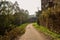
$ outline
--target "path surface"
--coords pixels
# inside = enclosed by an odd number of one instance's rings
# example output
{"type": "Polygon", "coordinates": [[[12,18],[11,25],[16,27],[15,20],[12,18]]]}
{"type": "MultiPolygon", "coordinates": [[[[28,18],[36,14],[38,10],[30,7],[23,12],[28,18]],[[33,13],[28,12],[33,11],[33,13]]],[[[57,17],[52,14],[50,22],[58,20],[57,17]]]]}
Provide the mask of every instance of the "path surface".
{"type": "Polygon", "coordinates": [[[19,40],[45,40],[49,40],[49,38],[47,39],[46,36],[41,33],[38,32],[32,25],[33,24],[28,24],[26,28],[26,30],[25,34],[20,37],[19,40]]]}

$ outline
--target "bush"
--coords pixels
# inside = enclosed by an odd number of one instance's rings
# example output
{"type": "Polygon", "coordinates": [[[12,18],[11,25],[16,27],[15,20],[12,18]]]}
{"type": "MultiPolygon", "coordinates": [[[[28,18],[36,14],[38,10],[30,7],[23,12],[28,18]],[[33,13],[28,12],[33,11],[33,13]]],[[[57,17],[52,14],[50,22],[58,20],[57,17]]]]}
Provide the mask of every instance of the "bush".
{"type": "Polygon", "coordinates": [[[20,26],[15,28],[8,32],[9,31],[5,31],[5,35],[3,37],[1,34],[0,39],[1,40],[15,40],[15,37],[16,39],[19,35],[20,36],[25,33],[25,28],[27,24],[24,24],[20,26]]]}

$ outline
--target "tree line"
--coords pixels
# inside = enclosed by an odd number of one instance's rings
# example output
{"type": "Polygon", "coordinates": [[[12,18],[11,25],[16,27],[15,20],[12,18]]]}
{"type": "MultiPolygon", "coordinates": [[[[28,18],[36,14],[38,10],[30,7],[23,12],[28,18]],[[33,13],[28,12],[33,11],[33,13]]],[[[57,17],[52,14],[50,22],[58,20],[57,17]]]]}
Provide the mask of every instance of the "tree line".
{"type": "Polygon", "coordinates": [[[17,2],[17,1],[14,3],[13,3],[9,1],[0,1],[0,35],[5,35],[6,30],[8,32],[13,29],[22,24],[27,22],[28,17],[29,13],[27,10],[21,9],[20,8],[17,2]]]}
{"type": "Polygon", "coordinates": [[[37,20],[37,24],[44,26],[50,30],[54,32],[59,34],[60,32],[60,2],[59,4],[60,1],[59,0],[55,0],[51,2],[49,2],[47,3],[47,7],[44,9],[40,11],[39,9],[37,13],[36,11],[37,20]]]}

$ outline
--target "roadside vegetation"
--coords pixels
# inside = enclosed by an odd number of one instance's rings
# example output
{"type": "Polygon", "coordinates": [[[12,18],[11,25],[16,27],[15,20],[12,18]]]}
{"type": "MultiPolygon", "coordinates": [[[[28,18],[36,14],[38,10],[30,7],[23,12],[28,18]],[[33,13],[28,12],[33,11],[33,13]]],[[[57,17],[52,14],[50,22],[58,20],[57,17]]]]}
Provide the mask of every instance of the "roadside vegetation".
{"type": "Polygon", "coordinates": [[[20,36],[24,33],[25,33],[25,28],[27,24],[24,23],[27,23],[28,15],[29,15],[27,10],[21,9],[20,8],[17,1],[14,3],[13,3],[9,1],[3,0],[1,1],[0,2],[0,40],[14,40],[17,36],[21,35],[20,36]]]}
{"type": "Polygon", "coordinates": [[[52,37],[52,40],[60,40],[60,34],[57,34],[51,31],[47,28],[43,26],[40,25],[40,27],[37,23],[33,23],[33,25],[38,31],[42,32],[47,35],[52,37]]]}
{"type": "Polygon", "coordinates": [[[47,4],[43,4],[44,5],[44,8],[42,10],[38,10],[38,12],[36,12],[36,16],[37,16],[37,24],[35,24],[35,28],[37,28],[40,31],[44,32],[45,34],[50,35],[54,40],[60,40],[60,4],[59,4],[60,0],[53,0],[53,1],[46,2],[47,4]],[[38,26],[38,25],[40,25],[38,26]],[[47,6],[46,5],[47,5],[47,6]],[[46,7],[45,7],[46,6],[46,7]]]}
{"type": "Polygon", "coordinates": [[[24,24],[22,24],[22,25],[15,28],[9,32],[6,31],[4,36],[1,36],[0,34],[0,40],[14,40],[19,36],[20,36],[25,33],[25,27],[26,27],[28,23],[24,24]]]}

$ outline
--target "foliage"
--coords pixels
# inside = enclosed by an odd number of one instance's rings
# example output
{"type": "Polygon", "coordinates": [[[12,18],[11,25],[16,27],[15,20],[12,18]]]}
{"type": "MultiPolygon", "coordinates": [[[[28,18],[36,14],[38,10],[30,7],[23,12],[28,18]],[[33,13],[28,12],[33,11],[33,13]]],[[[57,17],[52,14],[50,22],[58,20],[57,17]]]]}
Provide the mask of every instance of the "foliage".
{"type": "Polygon", "coordinates": [[[7,30],[8,32],[13,29],[17,26],[19,26],[24,23],[26,23],[26,21],[28,18],[28,12],[29,11],[20,9],[18,3],[16,1],[13,5],[13,3],[9,1],[1,1],[0,4],[0,35],[5,35],[5,31],[7,30]]]}
{"type": "Polygon", "coordinates": [[[27,22],[26,24],[22,24],[21,26],[15,28],[9,32],[5,31],[5,35],[3,36],[0,35],[0,40],[16,40],[17,37],[20,36],[25,33],[25,27],[27,26],[27,22]]]}
{"type": "Polygon", "coordinates": [[[36,22],[40,25],[44,26],[50,30],[56,33],[60,34],[60,2],[59,4],[60,1],[58,0],[54,0],[52,3],[52,5],[49,1],[48,4],[47,2],[48,6],[46,9],[40,11],[42,12],[39,12],[39,10],[37,14],[38,16],[37,15],[38,19],[37,18],[38,22],[36,22]],[[53,6],[53,4],[54,4],[54,5],[53,6]],[[49,6],[50,6],[50,7],[49,8],[49,6]]]}
{"type": "Polygon", "coordinates": [[[60,40],[60,34],[57,34],[51,31],[47,28],[43,26],[40,25],[40,27],[37,23],[33,23],[33,25],[37,30],[42,32],[47,35],[51,36],[53,39],[54,40],[60,40]]]}
{"type": "Polygon", "coordinates": [[[28,18],[28,15],[29,15],[27,10],[20,9],[19,6],[17,2],[15,2],[14,4],[11,2],[10,1],[0,1],[0,40],[14,40],[17,36],[21,36],[22,34],[25,33],[25,28],[27,24],[23,24],[23,23],[26,23],[28,18]],[[21,25],[22,23],[23,25],[21,25]],[[21,25],[21,26],[20,26],[21,25]]]}

